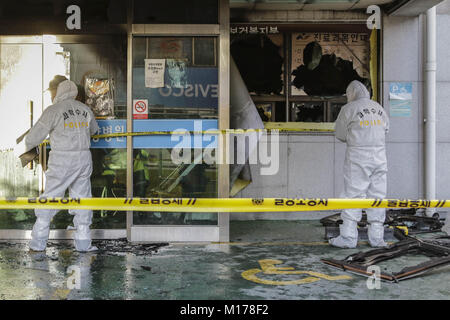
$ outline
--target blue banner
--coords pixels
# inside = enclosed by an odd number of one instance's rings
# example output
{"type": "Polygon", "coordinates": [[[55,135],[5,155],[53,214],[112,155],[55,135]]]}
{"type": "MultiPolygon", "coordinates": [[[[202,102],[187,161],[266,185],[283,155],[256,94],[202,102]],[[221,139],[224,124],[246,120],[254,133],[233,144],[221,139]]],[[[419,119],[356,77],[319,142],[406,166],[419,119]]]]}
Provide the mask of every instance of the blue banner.
{"type": "MultiPolygon", "coordinates": [[[[217,135],[199,134],[179,134],[158,135],[138,136],[133,138],[133,146],[135,149],[146,148],[217,148],[217,135]]],[[[133,132],[139,132],[162,131],[176,131],[180,132],[187,131],[195,131],[218,130],[218,120],[162,120],[150,119],[148,120],[133,120],[133,132]]],[[[96,120],[100,128],[98,134],[125,133],[127,130],[126,119],[119,119],[117,120],[96,120]]],[[[126,148],[126,137],[113,137],[115,138],[92,139],[91,148],[126,148]]]]}

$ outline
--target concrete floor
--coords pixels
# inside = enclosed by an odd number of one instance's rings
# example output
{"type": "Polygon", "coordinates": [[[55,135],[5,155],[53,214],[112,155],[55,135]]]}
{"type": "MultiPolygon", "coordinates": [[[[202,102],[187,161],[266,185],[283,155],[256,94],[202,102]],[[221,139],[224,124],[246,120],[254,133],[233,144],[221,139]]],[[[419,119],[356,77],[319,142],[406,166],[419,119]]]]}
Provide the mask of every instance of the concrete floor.
{"type": "MultiPolygon", "coordinates": [[[[321,258],[343,258],[358,251],[371,249],[366,243],[361,243],[356,251],[331,248],[324,240],[324,229],[318,221],[236,221],[231,223],[231,242],[227,244],[161,244],[131,245],[123,242],[105,241],[97,243],[101,251],[94,253],[81,254],[73,251],[72,243],[50,241],[46,253],[29,253],[26,242],[0,242],[0,299],[139,299],[190,300],[205,299],[209,300],[278,299],[282,300],[325,299],[360,299],[364,300],[427,299],[450,300],[450,266],[435,271],[421,277],[394,284],[382,282],[380,290],[368,290],[366,278],[341,271],[319,262],[321,258]]],[[[397,272],[406,264],[412,265],[425,260],[421,257],[412,256],[381,266],[397,272]]]]}

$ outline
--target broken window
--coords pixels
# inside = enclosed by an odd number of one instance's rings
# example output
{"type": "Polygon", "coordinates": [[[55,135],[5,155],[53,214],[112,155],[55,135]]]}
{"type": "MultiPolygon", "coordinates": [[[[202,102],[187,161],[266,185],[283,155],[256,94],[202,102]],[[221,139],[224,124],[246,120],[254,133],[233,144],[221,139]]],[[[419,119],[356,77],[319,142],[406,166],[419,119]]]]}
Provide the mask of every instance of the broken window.
{"type": "Polygon", "coordinates": [[[346,102],[345,94],[348,84],[354,80],[360,81],[370,88],[369,55],[369,38],[367,33],[293,33],[291,37],[292,44],[291,57],[291,95],[301,101],[294,104],[292,110],[291,121],[302,122],[333,122],[337,119],[340,109],[346,102]],[[320,102],[303,102],[305,98],[309,99],[320,96],[320,102]]]}
{"type": "Polygon", "coordinates": [[[285,29],[281,26],[266,26],[262,23],[254,24],[231,24],[231,54],[252,97],[264,122],[297,122],[334,123],[342,106],[348,102],[344,94],[349,83],[354,80],[360,80],[371,90],[370,55],[370,40],[369,33],[358,31],[357,27],[354,32],[297,32],[294,28],[285,29]],[[268,32],[259,32],[267,27],[268,32]]]}
{"type": "Polygon", "coordinates": [[[233,36],[231,43],[231,54],[250,93],[257,94],[274,94],[278,95],[282,93],[283,89],[282,73],[283,73],[282,40],[281,35],[250,34],[238,35],[233,36]]]}
{"type": "Polygon", "coordinates": [[[292,38],[291,64],[292,70],[292,95],[325,96],[340,96],[344,95],[348,85],[352,80],[357,80],[369,85],[369,38],[367,33],[293,33],[292,38]]]}
{"type": "Polygon", "coordinates": [[[255,104],[255,105],[260,116],[263,122],[265,122],[272,121],[274,113],[272,112],[274,107],[273,103],[258,103],[260,104],[255,104]]]}
{"type": "Polygon", "coordinates": [[[310,99],[314,101],[303,101],[303,99],[291,99],[293,100],[291,108],[290,121],[293,122],[310,122],[323,123],[327,122],[330,123],[335,121],[342,107],[346,102],[346,97],[337,97],[339,98],[319,99],[310,99]]]}
{"type": "Polygon", "coordinates": [[[253,97],[255,105],[260,116],[263,122],[286,122],[286,105],[285,101],[279,100],[281,101],[264,101],[264,99],[260,101],[255,97],[253,97]]]}

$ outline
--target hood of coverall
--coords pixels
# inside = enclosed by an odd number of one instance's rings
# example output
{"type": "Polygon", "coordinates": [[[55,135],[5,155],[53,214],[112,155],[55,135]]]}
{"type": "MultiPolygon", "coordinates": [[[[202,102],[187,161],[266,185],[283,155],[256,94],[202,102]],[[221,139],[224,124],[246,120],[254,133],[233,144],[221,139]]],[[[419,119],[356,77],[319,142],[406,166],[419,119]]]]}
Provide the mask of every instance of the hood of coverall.
{"type": "Polygon", "coordinates": [[[54,100],[53,101],[54,104],[63,101],[67,99],[74,99],[77,97],[78,93],[78,89],[76,85],[73,81],[67,80],[60,83],[57,88],[57,92],[54,100]]]}
{"type": "Polygon", "coordinates": [[[370,99],[370,94],[364,84],[359,81],[355,80],[348,85],[346,92],[348,102],[351,102],[356,101],[362,99],[370,99]]]}

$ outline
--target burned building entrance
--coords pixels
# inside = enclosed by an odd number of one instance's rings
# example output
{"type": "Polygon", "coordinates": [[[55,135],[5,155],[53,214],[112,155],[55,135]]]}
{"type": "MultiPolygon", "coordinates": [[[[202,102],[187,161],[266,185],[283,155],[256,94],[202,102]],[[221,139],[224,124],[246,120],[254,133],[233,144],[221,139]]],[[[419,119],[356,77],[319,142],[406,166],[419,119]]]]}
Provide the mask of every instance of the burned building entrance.
{"type": "MultiPolygon", "coordinates": [[[[110,198],[129,197],[148,198],[152,197],[161,198],[228,197],[228,188],[219,188],[219,184],[228,185],[227,166],[209,165],[195,158],[195,148],[205,149],[207,144],[186,146],[192,149],[192,164],[175,164],[171,152],[178,142],[171,137],[171,132],[181,129],[192,131],[228,128],[228,52],[229,22],[227,1],[199,1],[196,8],[189,7],[184,1],[172,0],[167,2],[134,0],[120,3],[113,1],[95,1],[80,5],[82,16],[81,29],[69,30],[65,24],[67,16],[63,13],[43,19],[48,23],[34,30],[35,34],[24,36],[24,24],[16,25],[14,20],[4,22],[10,26],[1,30],[0,45],[0,107],[3,134],[0,157],[5,165],[0,169],[1,193],[3,197],[36,197],[43,192],[45,181],[44,171],[51,145],[41,147],[41,163],[23,168],[14,152],[15,140],[35,123],[45,108],[52,104],[47,88],[50,80],[56,75],[64,76],[77,84],[79,94],[77,98],[92,109],[100,128],[99,135],[122,133],[127,135],[93,139],[91,145],[94,167],[91,179],[93,197],[110,198]],[[167,4],[171,7],[173,14],[167,15],[167,4]],[[165,135],[151,134],[167,130],[165,135]],[[132,133],[146,133],[136,137],[132,133]]],[[[228,239],[228,216],[217,212],[201,213],[126,212],[120,206],[116,211],[96,210],[91,228],[93,239],[126,238],[131,241],[216,241],[228,239]]],[[[28,239],[35,219],[33,210],[7,211],[0,216],[0,239],[28,239]]],[[[52,221],[50,239],[71,239],[71,231],[67,230],[73,217],[65,212],[59,212],[52,221]]],[[[16,20],[26,22],[27,11],[16,20]]],[[[219,144],[208,144],[208,148],[220,148],[219,144]]],[[[14,11],[15,5],[5,8],[14,11]]],[[[38,16],[43,12],[35,8],[38,16]]],[[[198,136],[192,136],[193,143],[198,136]]]]}

